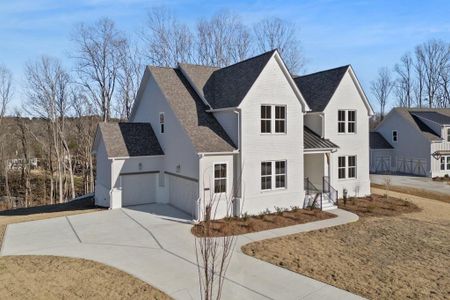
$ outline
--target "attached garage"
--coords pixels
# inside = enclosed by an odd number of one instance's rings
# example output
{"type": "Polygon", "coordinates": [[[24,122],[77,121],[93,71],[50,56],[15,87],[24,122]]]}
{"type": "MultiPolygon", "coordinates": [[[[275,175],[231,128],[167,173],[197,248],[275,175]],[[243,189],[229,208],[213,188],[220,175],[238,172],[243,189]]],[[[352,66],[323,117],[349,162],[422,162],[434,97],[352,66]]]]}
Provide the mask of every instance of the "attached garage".
{"type": "Polygon", "coordinates": [[[158,177],[158,173],[152,172],[148,173],[126,174],[119,175],[121,176],[122,202],[122,206],[129,206],[145,204],[151,203],[155,203],[157,197],[156,193],[158,177]]]}
{"type": "Polygon", "coordinates": [[[163,151],[149,123],[99,123],[94,143],[93,152],[96,156],[97,163],[96,186],[95,200],[97,205],[113,208],[153,203],[168,200],[158,196],[165,194],[165,188],[159,186],[159,176],[164,157],[163,151]]]}

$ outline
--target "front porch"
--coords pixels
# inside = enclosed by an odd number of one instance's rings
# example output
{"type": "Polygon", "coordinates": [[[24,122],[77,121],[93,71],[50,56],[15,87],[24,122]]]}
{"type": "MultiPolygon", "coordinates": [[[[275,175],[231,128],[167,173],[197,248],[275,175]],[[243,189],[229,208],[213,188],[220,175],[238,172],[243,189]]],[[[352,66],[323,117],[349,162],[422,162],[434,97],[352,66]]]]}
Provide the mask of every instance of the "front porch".
{"type": "Polygon", "coordinates": [[[331,151],[324,151],[322,152],[317,152],[309,153],[305,152],[304,157],[304,177],[305,175],[304,184],[305,196],[304,207],[315,207],[324,210],[337,209],[338,194],[337,190],[332,185],[330,173],[331,173],[330,162],[331,151]]]}

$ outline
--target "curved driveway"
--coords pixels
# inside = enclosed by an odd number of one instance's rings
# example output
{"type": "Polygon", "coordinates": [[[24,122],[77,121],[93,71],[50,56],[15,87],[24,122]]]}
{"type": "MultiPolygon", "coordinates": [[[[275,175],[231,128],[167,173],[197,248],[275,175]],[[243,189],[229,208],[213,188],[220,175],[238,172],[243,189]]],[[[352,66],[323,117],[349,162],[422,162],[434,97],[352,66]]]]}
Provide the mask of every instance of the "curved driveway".
{"type": "MultiPolygon", "coordinates": [[[[200,299],[198,284],[198,272],[195,255],[195,239],[190,233],[190,225],[182,222],[184,214],[170,207],[158,205],[148,205],[131,208],[126,208],[93,213],[8,225],[0,255],[50,255],[76,257],[94,260],[117,268],[129,273],[159,289],[176,299],[200,299]],[[179,219],[169,219],[149,212],[166,211],[179,219]]],[[[355,221],[359,218],[351,213],[339,209],[331,211],[339,216],[336,218],[240,236],[237,240],[237,244],[226,277],[223,299],[356,299],[360,297],[334,287],[243,254],[240,250],[240,246],[249,242],[289,234],[317,229],[355,221]]]]}

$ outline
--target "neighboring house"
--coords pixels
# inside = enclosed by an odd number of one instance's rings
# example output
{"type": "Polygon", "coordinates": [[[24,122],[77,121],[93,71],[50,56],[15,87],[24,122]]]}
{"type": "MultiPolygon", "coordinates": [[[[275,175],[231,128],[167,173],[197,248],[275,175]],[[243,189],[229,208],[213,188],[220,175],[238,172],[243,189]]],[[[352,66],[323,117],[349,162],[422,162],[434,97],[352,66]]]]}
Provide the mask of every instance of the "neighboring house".
{"type": "Polygon", "coordinates": [[[366,195],[370,193],[369,170],[369,118],[373,113],[351,67],[347,66],[304,76],[291,76],[278,52],[274,50],[224,68],[184,64],[179,64],[177,68],[147,67],[128,123],[99,124],[93,148],[97,158],[96,203],[110,208],[156,202],[170,204],[192,215],[193,219],[200,219],[204,206],[213,200],[214,217],[219,218],[229,213],[236,215],[241,213],[258,214],[267,209],[301,207],[321,198],[323,208],[332,208],[337,196],[342,196],[344,188],[351,195],[366,195]]]}
{"type": "Polygon", "coordinates": [[[371,171],[374,173],[400,173],[432,177],[450,175],[450,109],[444,108],[439,109],[417,108],[394,108],[377,127],[371,135],[370,154],[371,152],[371,171]]]}

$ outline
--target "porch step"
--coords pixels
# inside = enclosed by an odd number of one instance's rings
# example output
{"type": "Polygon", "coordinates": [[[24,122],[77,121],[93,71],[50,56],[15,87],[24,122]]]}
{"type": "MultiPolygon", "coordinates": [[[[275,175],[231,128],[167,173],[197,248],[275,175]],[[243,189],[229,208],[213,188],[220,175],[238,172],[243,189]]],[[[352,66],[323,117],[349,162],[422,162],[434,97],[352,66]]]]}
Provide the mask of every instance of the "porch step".
{"type": "Polygon", "coordinates": [[[327,201],[323,201],[322,206],[322,210],[327,211],[325,210],[330,210],[337,209],[337,206],[335,205],[331,202],[327,201]]]}

